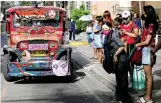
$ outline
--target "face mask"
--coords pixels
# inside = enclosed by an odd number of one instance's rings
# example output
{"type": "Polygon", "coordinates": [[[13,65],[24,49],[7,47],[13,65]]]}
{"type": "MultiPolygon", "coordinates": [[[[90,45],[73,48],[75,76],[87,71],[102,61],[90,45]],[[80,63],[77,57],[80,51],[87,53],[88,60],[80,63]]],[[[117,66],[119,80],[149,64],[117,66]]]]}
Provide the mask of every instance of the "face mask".
{"type": "Polygon", "coordinates": [[[124,19],[123,22],[126,26],[130,21],[129,19],[124,19]]]}

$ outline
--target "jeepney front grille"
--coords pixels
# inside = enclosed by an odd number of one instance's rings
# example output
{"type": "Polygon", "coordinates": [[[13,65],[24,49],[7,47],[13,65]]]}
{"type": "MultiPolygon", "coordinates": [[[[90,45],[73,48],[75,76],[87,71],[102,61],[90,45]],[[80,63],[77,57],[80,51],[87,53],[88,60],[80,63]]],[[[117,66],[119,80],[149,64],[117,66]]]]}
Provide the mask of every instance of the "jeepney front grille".
{"type": "MultiPolygon", "coordinates": [[[[42,57],[47,56],[48,52],[48,50],[29,50],[29,51],[31,55],[31,57],[42,57]]],[[[40,45],[42,44],[43,46],[44,44],[48,45],[48,41],[46,40],[32,40],[27,42],[29,42],[29,45],[39,44],[37,45],[41,44],[40,45]]]]}

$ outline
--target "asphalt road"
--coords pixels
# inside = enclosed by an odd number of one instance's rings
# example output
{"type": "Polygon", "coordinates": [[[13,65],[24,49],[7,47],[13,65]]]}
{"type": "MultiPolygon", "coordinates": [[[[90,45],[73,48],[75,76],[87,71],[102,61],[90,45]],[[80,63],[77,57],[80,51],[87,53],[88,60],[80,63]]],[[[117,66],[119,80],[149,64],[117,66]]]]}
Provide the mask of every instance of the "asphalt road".
{"type": "Polygon", "coordinates": [[[69,79],[65,78],[58,78],[54,77],[40,78],[35,79],[26,81],[22,79],[22,80],[14,82],[6,82],[4,79],[2,73],[1,76],[1,87],[2,85],[1,94],[1,99],[2,103],[110,103],[111,98],[112,100],[113,93],[111,90],[97,80],[92,76],[89,75],[86,69],[80,68],[76,71],[76,75],[77,77],[72,83],[69,79]]]}
{"type": "MultiPolygon", "coordinates": [[[[2,103],[110,103],[110,99],[111,100],[114,93],[108,88],[97,80],[92,76],[90,76],[86,70],[82,68],[77,68],[76,74],[77,76],[76,80],[72,82],[65,78],[47,77],[49,78],[40,78],[26,81],[22,80],[14,82],[6,82],[4,79],[2,74],[0,72],[1,92],[1,99],[2,103]]],[[[1,38],[1,47],[7,43],[7,39],[4,35],[1,38]]],[[[75,59],[75,56],[71,57],[75,59]]]]}

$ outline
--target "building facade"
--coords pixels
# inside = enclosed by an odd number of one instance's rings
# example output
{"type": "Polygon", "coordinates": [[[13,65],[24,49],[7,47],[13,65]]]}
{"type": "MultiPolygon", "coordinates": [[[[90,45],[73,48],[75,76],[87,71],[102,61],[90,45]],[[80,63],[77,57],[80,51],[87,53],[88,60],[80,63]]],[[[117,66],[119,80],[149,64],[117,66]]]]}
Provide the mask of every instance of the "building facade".
{"type": "MultiPolygon", "coordinates": [[[[91,14],[94,15],[102,15],[105,10],[106,10],[110,11],[112,18],[115,18],[117,13],[119,13],[124,10],[132,10],[134,12],[140,13],[139,1],[131,1],[125,0],[121,0],[119,1],[91,1],[91,14]]],[[[161,1],[141,1],[141,4],[140,4],[142,8],[141,8],[143,11],[143,6],[146,5],[152,5],[155,9],[157,14],[158,14],[161,20],[161,1]]]]}

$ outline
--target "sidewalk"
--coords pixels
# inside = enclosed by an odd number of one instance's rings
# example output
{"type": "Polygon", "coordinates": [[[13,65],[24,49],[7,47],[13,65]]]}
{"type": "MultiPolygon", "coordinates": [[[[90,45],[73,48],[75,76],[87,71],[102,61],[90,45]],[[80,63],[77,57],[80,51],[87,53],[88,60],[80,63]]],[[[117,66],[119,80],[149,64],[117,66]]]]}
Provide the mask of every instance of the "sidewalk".
{"type": "MultiPolygon", "coordinates": [[[[74,51],[78,57],[78,58],[74,60],[76,64],[80,65],[79,66],[84,68],[85,69],[93,76],[108,87],[112,90],[115,91],[115,86],[116,82],[115,80],[115,76],[114,74],[110,74],[106,73],[106,72],[103,68],[101,64],[96,64],[95,61],[97,61],[89,58],[93,57],[93,51],[92,47],[88,46],[76,46],[78,47],[74,47],[74,51]]],[[[161,64],[161,49],[159,52],[158,50],[157,57],[157,62],[153,69],[153,79],[154,83],[152,84],[154,84],[153,89],[153,99],[155,102],[156,103],[161,103],[161,97],[160,99],[161,95],[161,69],[159,64],[161,64]]],[[[135,98],[135,102],[138,98],[138,95],[144,94],[146,92],[140,92],[139,94],[133,91],[132,92],[130,88],[129,91],[129,92],[132,96],[134,100],[135,98]]]]}
{"type": "MultiPolygon", "coordinates": [[[[75,35],[75,41],[72,41],[70,43],[71,46],[77,46],[88,45],[87,34],[84,32],[80,33],[79,35],[75,35]]],[[[69,34],[66,35],[66,40],[69,41],[69,34]]],[[[73,36],[72,39],[73,40],[73,36]]],[[[68,41],[68,43],[69,43],[69,42],[68,41]]]]}

